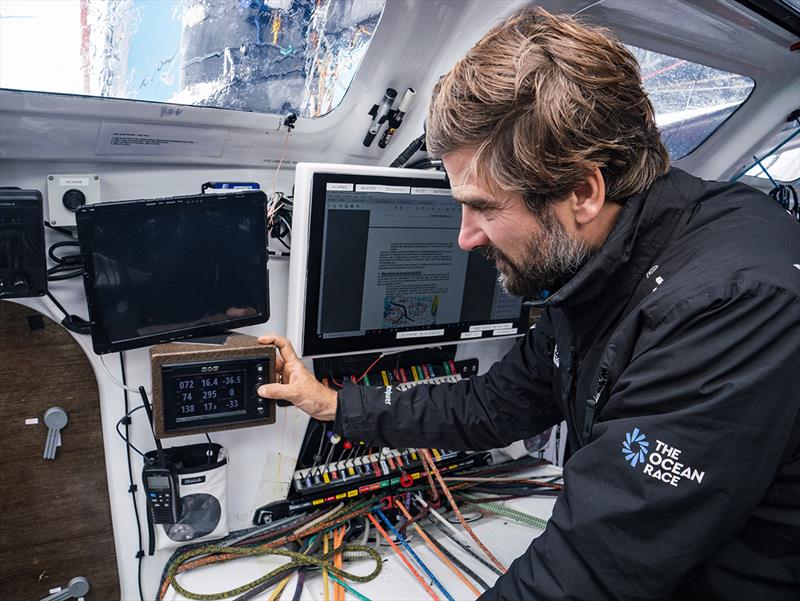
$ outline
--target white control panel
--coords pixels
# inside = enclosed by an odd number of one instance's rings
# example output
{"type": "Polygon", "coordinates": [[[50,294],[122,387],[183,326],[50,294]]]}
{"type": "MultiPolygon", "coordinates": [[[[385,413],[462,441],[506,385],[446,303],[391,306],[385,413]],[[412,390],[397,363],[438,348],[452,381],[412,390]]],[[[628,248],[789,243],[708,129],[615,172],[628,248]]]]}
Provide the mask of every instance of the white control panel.
{"type": "Polygon", "coordinates": [[[101,181],[99,174],[48,174],[47,179],[47,201],[48,211],[46,219],[51,225],[65,227],[75,227],[75,211],[81,206],[88,204],[97,203],[102,200],[100,187],[101,181]]]}

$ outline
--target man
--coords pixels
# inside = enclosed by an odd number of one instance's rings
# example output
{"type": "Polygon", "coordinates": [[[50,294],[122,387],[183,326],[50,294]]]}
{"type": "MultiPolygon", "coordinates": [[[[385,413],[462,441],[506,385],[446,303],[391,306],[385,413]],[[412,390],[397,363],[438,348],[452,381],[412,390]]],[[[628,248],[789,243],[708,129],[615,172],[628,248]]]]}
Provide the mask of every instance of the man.
{"type": "Polygon", "coordinates": [[[741,184],[705,182],[669,166],[633,56],[607,32],[527,7],[493,29],[436,85],[427,122],[428,153],[442,157],[463,216],[459,242],[464,249],[481,248],[495,260],[507,289],[524,295],[546,287],[553,290],[540,321],[488,374],[459,383],[392,392],[387,404],[383,388],[348,386],[338,394],[318,384],[299,362],[287,340],[271,335],[260,340],[281,347],[284,384],[264,386],[262,395],[288,399],[318,419],[335,420],[335,429],[349,438],[377,445],[479,449],[501,447],[567,419],[571,456],[564,467],[565,485],[547,529],[481,599],[771,599],[800,599],[800,267],[800,226],[771,199],[741,184]]]}

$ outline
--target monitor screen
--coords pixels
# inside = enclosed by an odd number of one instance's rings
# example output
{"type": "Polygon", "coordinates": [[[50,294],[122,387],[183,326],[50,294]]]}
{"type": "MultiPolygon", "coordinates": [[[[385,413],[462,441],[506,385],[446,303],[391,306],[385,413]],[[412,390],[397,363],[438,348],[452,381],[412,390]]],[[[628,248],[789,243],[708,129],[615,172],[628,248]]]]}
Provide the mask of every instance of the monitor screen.
{"type": "Polygon", "coordinates": [[[296,172],[288,334],[306,357],[416,346],[424,346],[518,335],[523,314],[522,299],[506,294],[497,281],[496,267],[479,252],[463,252],[458,246],[461,212],[442,173],[388,168],[300,164],[296,172]]]}
{"type": "Polygon", "coordinates": [[[194,336],[218,333],[227,329],[266,322],[269,317],[269,304],[265,212],[266,196],[259,191],[203,195],[86,205],[77,212],[76,219],[81,250],[85,263],[84,281],[91,324],[93,348],[98,354],[123,350],[194,336]]]}

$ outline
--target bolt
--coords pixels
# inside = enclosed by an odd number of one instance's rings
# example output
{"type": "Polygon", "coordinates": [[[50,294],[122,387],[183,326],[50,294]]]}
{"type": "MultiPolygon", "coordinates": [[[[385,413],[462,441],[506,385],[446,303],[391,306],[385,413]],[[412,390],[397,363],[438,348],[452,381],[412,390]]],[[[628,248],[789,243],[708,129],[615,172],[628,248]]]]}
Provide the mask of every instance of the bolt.
{"type": "Polygon", "coordinates": [[[99,175],[94,175],[93,179],[96,181],[99,180],[99,175]]]}
{"type": "Polygon", "coordinates": [[[54,176],[53,175],[49,175],[48,178],[48,180],[52,181],[54,180],[54,176]]]}

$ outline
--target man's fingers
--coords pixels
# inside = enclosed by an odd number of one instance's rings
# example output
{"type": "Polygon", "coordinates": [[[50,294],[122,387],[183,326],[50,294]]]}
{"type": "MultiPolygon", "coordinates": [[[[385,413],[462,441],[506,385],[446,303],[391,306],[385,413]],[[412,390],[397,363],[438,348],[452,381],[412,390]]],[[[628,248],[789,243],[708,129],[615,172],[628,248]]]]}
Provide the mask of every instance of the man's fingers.
{"type": "Polygon", "coordinates": [[[276,334],[268,334],[258,338],[258,342],[262,344],[274,344],[278,349],[281,355],[286,362],[291,362],[299,359],[298,358],[291,343],[285,338],[276,334]]]}
{"type": "Polygon", "coordinates": [[[266,384],[259,387],[257,391],[258,395],[262,397],[272,399],[291,400],[289,392],[291,387],[289,385],[281,384],[266,384]]]}

